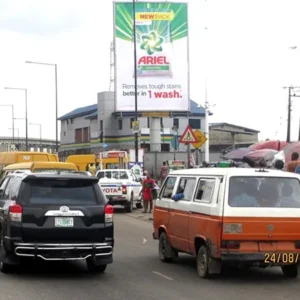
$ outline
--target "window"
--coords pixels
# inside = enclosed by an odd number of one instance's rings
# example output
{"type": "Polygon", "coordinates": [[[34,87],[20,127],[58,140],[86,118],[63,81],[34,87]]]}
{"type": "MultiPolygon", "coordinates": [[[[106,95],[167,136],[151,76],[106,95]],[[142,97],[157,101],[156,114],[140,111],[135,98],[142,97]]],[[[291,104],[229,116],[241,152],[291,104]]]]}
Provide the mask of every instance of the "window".
{"type": "Polygon", "coordinates": [[[119,119],[118,122],[118,130],[122,130],[123,128],[123,124],[122,119],[119,119]]]}
{"type": "Polygon", "coordinates": [[[73,118],[70,119],[70,124],[73,124],[73,118]]]}
{"type": "MultiPolygon", "coordinates": [[[[10,177],[6,177],[3,181],[0,188],[1,196],[6,194],[4,192],[4,191],[10,179],[10,177]]],[[[8,198],[8,194],[6,198],[4,197],[6,196],[2,197],[0,197],[6,199],[8,198]]]]}
{"type": "Polygon", "coordinates": [[[125,180],[129,179],[129,177],[127,171],[111,170],[113,171],[106,171],[98,172],[97,176],[99,179],[103,178],[107,177],[106,178],[110,179],[112,178],[118,180],[125,180]]]}
{"type": "Polygon", "coordinates": [[[201,120],[199,119],[189,119],[189,125],[190,125],[192,129],[201,129],[201,120]]]}
{"type": "Polygon", "coordinates": [[[173,120],[173,124],[174,130],[175,128],[178,129],[179,127],[179,119],[178,118],[174,118],[173,120]]]}
{"type": "Polygon", "coordinates": [[[169,144],[165,143],[162,143],[161,146],[161,152],[170,152],[170,144],[168,143],[169,144]]]}
{"type": "Polygon", "coordinates": [[[134,128],[132,126],[132,124],[135,120],[135,118],[130,118],[130,129],[134,128]]]}
{"type": "Polygon", "coordinates": [[[20,177],[16,177],[11,180],[11,187],[9,191],[9,199],[12,199],[17,197],[18,195],[19,190],[22,180],[20,177]]]}
{"type": "Polygon", "coordinates": [[[179,199],[182,200],[189,201],[192,199],[196,184],[196,178],[181,178],[177,189],[176,194],[183,194],[183,198],[179,199]]]}
{"type": "Polygon", "coordinates": [[[164,128],[163,119],[164,118],[160,118],[160,124],[161,128],[164,128]]]}
{"type": "Polygon", "coordinates": [[[167,198],[171,199],[173,191],[176,181],[176,177],[168,177],[163,187],[161,195],[161,198],[167,198]]]}
{"type": "Polygon", "coordinates": [[[92,205],[98,202],[96,197],[95,188],[99,185],[89,180],[81,180],[75,179],[61,180],[39,178],[32,181],[26,184],[24,195],[25,199],[31,204],[36,205],[88,205],[88,204],[92,205]]]}
{"type": "Polygon", "coordinates": [[[200,179],[197,189],[195,197],[195,201],[206,202],[211,202],[212,200],[215,183],[215,179],[200,179]]]}
{"type": "Polygon", "coordinates": [[[273,208],[277,207],[292,208],[300,208],[300,181],[296,178],[272,177],[231,177],[229,183],[229,187],[228,204],[232,207],[256,207],[273,208]]]}
{"type": "Polygon", "coordinates": [[[150,128],[150,118],[148,116],[147,121],[147,128],[150,128]]]}
{"type": "Polygon", "coordinates": [[[103,120],[100,120],[100,131],[103,131],[103,120]]]}

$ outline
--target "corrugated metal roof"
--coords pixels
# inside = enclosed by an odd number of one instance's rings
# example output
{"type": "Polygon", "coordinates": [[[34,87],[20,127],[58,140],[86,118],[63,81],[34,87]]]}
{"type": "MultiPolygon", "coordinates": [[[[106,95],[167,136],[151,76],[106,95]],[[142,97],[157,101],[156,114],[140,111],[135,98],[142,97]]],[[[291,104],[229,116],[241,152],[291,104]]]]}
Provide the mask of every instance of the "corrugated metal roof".
{"type": "MultiPolygon", "coordinates": [[[[78,108],[60,117],[58,120],[63,120],[76,117],[83,116],[87,115],[86,118],[92,118],[97,117],[97,104],[93,104],[95,105],[91,105],[78,108]]],[[[205,109],[201,106],[200,106],[195,102],[192,100],[190,100],[190,113],[193,114],[199,114],[204,115],[205,113],[205,109]]]]}
{"type": "Polygon", "coordinates": [[[218,122],[220,123],[216,122],[218,123],[211,123],[210,122],[209,127],[212,127],[227,126],[234,127],[244,129],[251,132],[255,133],[259,133],[260,131],[246,127],[241,126],[229,123],[223,122],[218,122]]]}
{"type": "Polygon", "coordinates": [[[86,116],[85,119],[92,119],[97,117],[98,115],[98,111],[96,111],[86,116]]]}
{"type": "Polygon", "coordinates": [[[58,120],[64,120],[70,118],[78,117],[79,116],[83,116],[87,114],[93,113],[93,112],[97,111],[97,104],[93,104],[95,105],[91,105],[78,108],[60,117],[58,120]]]}

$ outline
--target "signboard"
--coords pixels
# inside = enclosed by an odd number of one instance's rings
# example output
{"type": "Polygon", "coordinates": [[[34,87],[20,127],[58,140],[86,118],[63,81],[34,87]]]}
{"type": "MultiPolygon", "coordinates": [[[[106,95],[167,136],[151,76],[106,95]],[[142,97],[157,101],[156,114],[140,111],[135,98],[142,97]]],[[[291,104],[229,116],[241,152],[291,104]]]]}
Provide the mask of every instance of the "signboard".
{"type": "MultiPolygon", "coordinates": [[[[189,87],[188,38],[188,9],[186,3],[159,2],[136,2],[136,18],[137,80],[138,111],[153,111],[153,107],[156,111],[189,111],[189,87]]],[[[134,111],[135,96],[134,83],[134,47],[133,24],[133,20],[132,2],[114,2],[115,71],[116,111],[134,111]]]]}
{"type": "Polygon", "coordinates": [[[123,158],[127,155],[124,153],[126,153],[125,151],[121,151],[113,152],[114,151],[110,152],[110,151],[108,152],[103,152],[102,154],[102,158],[123,158]]]}
{"type": "Polygon", "coordinates": [[[139,133],[140,130],[139,121],[133,121],[132,124],[132,129],[133,133],[139,133]]]}
{"type": "Polygon", "coordinates": [[[180,138],[179,143],[192,144],[198,141],[197,140],[197,139],[191,127],[188,125],[185,130],[181,137],[180,138]]]}
{"type": "Polygon", "coordinates": [[[141,114],[143,115],[141,116],[146,117],[169,117],[169,112],[145,112],[141,114]]]}
{"type": "Polygon", "coordinates": [[[206,136],[198,129],[194,131],[194,135],[196,136],[197,142],[191,144],[197,149],[200,148],[207,140],[206,136]]]}

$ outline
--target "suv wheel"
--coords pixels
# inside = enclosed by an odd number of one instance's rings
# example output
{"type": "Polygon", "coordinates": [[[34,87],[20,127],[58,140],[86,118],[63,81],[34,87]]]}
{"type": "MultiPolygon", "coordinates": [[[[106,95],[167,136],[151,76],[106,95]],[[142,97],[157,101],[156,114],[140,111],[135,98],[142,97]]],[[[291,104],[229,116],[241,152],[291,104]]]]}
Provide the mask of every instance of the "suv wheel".
{"type": "Polygon", "coordinates": [[[133,194],[131,194],[130,201],[126,204],[125,209],[125,210],[127,213],[131,213],[133,210],[133,194]]]}
{"type": "MultiPolygon", "coordinates": [[[[13,268],[13,265],[5,263],[1,261],[0,262],[0,272],[3,273],[11,273],[13,268]]],[[[7,252],[6,251],[4,247],[2,237],[0,240],[0,248],[3,252],[7,252]]]]}
{"type": "Polygon", "coordinates": [[[1,262],[0,263],[0,269],[1,273],[11,273],[13,268],[13,266],[9,264],[1,262]]]}
{"type": "Polygon", "coordinates": [[[106,264],[102,265],[97,265],[92,259],[88,259],[86,260],[88,271],[92,273],[104,273],[107,267],[107,265],[106,264]]]}
{"type": "Polygon", "coordinates": [[[282,266],[282,271],[285,277],[290,278],[296,278],[298,275],[298,268],[297,264],[293,264],[293,265],[282,266]]]}

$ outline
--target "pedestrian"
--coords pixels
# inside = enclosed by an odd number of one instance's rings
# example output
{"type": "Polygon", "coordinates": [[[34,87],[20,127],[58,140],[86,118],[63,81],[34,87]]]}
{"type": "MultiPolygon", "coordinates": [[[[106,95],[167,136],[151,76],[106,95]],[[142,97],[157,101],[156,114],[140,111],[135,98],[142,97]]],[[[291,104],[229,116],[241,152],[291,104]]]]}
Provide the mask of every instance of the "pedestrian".
{"type": "Polygon", "coordinates": [[[88,170],[92,175],[93,176],[97,175],[96,174],[96,169],[94,163],[91,163],[89,166],[89,170],[88,170]]]}
{"type": "Polygon", "coordinates": [[[99,162],[96,162],[96,172],[100,170],[100,166],[99,162]]]}
{"type": "Polygon", "coordinates": [[[146,179],[143,180],[142,185],[142,189],[140,193],[140,197],[142,194],[143,200],[143,205],[144,209],[143,213],[147,213],[148,208],[149,206],[149,213],[153,212],[152,211],[153,205],[153,201],[152,190],[153,190],[155,186],[155,182],[154,179],[152,179],[150,174],[148,173],[147,172],[146,179]]]}
{"type": "Polygon", "coordinates": [[[291,156],[291,161],[287,164],[286,171],[295,173],[297,167],[300,163],[299,158],[299,153],[295,152],[293,152],[291,156]]]}
{"type": "Polygon", "coordinates": [[[284,164],[283,160],[277,159],[279,160],[276,160],[274,164],[274,168],[278,170],[283,170],[284,166],[284,164]]]}
{"type": "Polygon", "coordinates": [[[169,171],[169,167],[167,165],[165,161],[164,161],[161,167],[160,178],[161,184],[161,186],[167,176],[169,171]]]}

